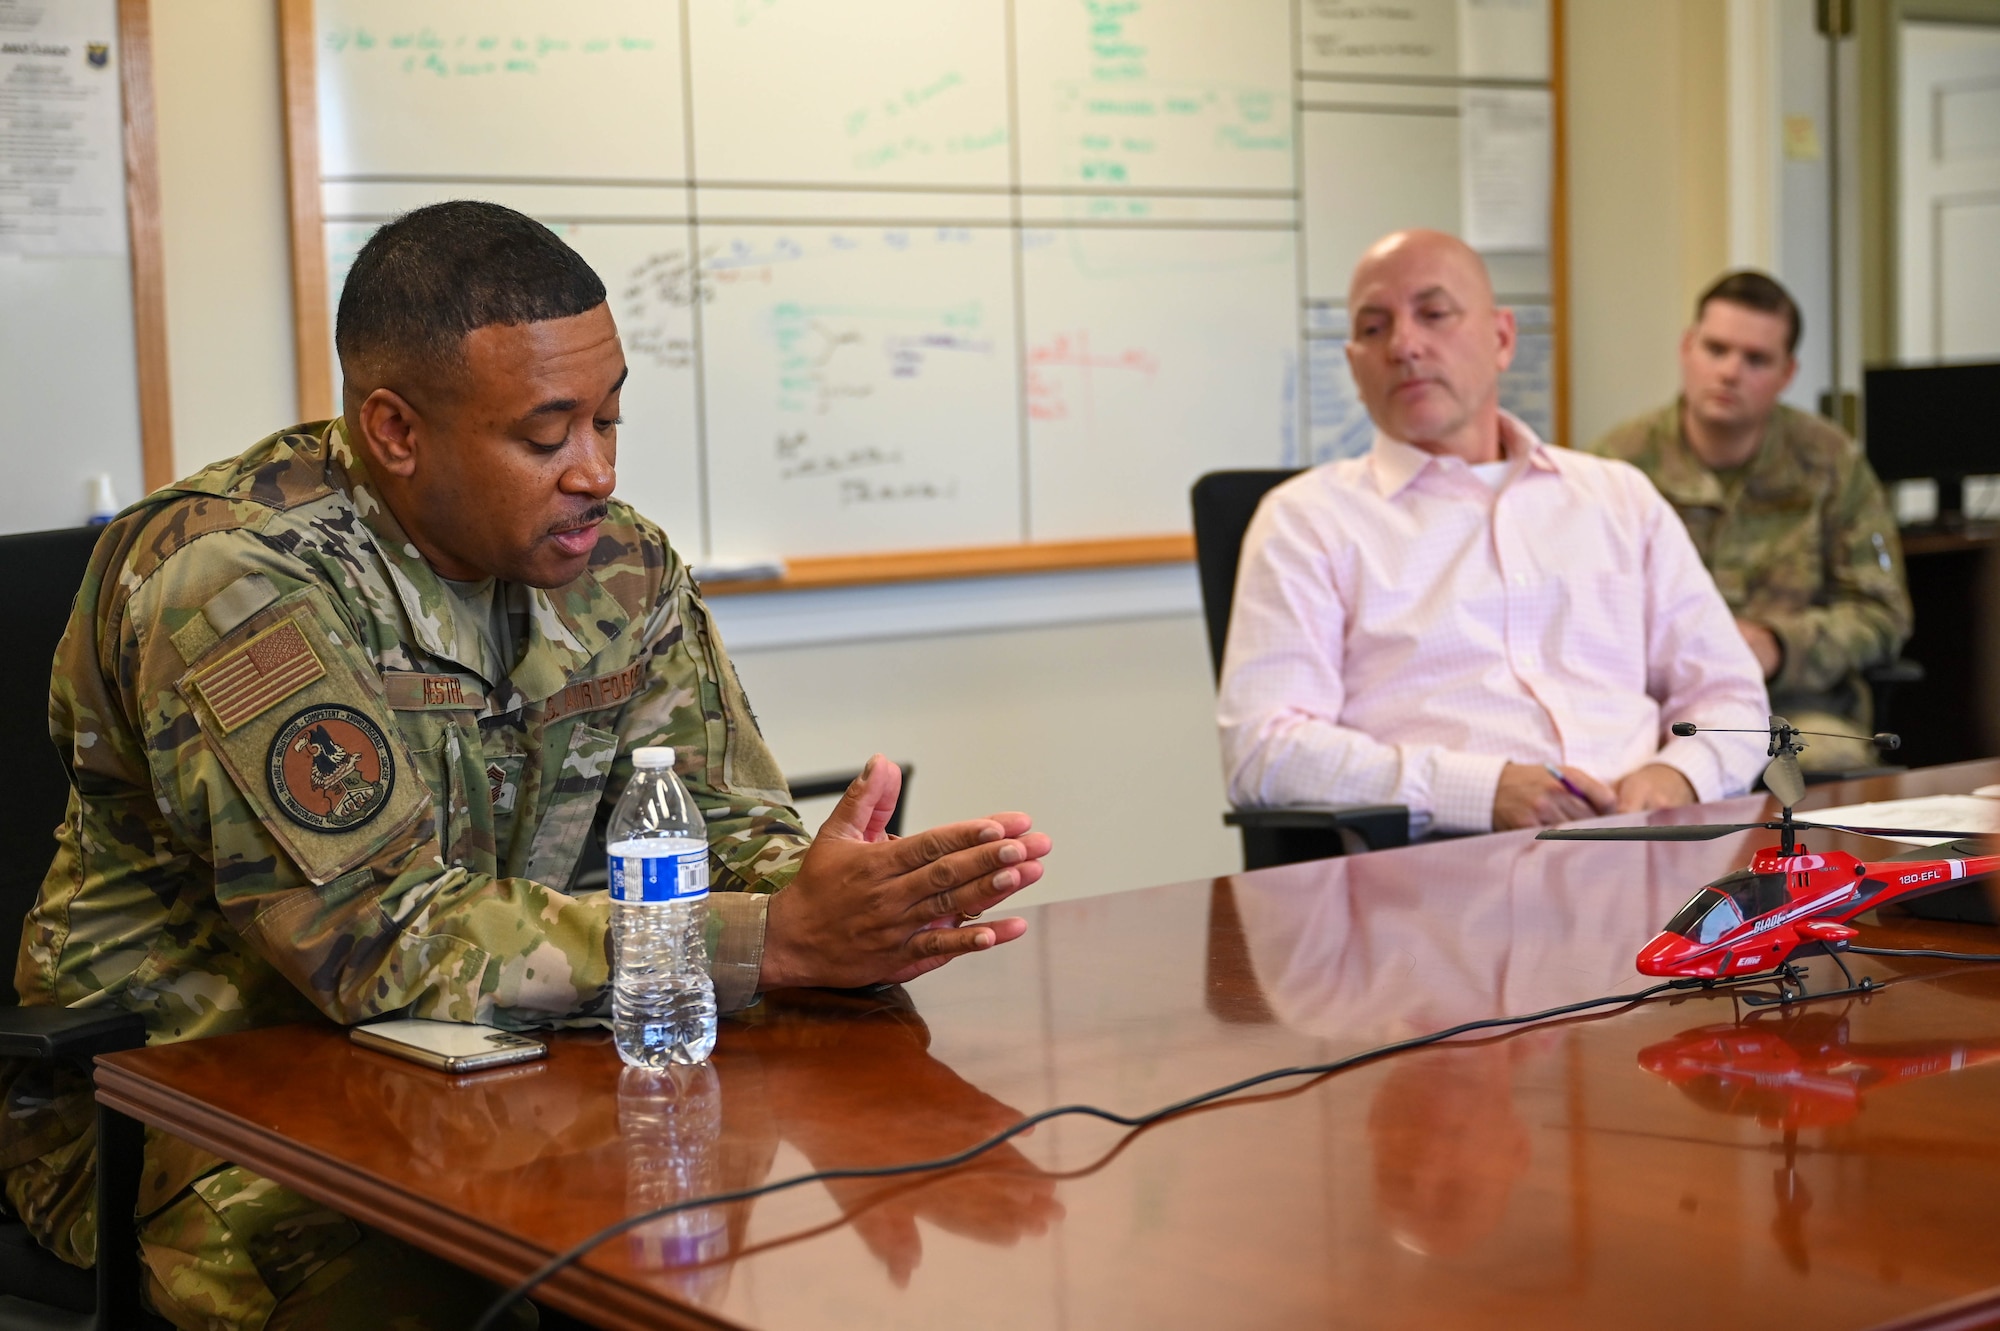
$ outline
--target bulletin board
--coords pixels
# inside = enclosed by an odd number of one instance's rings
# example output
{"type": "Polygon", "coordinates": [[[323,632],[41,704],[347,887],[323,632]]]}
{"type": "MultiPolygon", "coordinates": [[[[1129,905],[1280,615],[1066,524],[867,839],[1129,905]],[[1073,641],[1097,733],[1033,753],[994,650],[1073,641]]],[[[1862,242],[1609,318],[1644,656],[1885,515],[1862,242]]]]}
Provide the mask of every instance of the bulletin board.
{"type": "Polygon", "coordinates": [[[795,587],[1189,559],[1187,488],[1212,468],[1305,465],[1367,446],[1343,353],[1346,276],[1363,245],[1388,229],[1422,224],[1462,233],[1483,250],[1524,331],[1505,400],[1551,438],[1564,437],[1560,0],[1229,0],[568,0],[282,0],[301,413],[330,415],[337,397],[330,310],[354,253],[378,225],[413,206],[473,196],[520,208],[558,230],[604,277],[632,371],[622,402],[618,488],[700,567],[783,569],[752,585],[795,587]]]}
{"type": "Polygon", "coordinates": [[[79,525],[91,515],[96,476],[109,475],[114,502],[123,505],[174,479],[147,0],[0,0],[0,316],[0,435],[7,442],[8,484],[0,489],[0,533],[79,525]]]}

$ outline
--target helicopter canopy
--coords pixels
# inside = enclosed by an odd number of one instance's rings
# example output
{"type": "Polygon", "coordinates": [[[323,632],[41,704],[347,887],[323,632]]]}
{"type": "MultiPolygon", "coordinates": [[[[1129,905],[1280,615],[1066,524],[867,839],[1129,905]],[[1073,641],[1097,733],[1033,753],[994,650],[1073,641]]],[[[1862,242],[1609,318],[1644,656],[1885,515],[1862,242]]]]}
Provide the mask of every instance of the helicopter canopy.
{"type": "Polygon", "coordinates": [[[1781,873],[1758,873],[1745,869],[1725,875],[1699,891],[1667,924],[1666,930],[1700,944],[1712,943],[1745,921],[1780,907],[1788,900],[1785,875],[1781,873]]]}

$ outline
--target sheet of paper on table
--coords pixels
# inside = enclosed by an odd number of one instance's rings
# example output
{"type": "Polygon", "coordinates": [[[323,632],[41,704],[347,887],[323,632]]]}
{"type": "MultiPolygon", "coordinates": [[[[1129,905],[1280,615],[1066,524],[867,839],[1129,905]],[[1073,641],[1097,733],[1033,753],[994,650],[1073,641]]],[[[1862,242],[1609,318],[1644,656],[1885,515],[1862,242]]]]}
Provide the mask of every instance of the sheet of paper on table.
{"type": "MultiPolygon", "coordinates": [[[[1987,797],[1987,791],[2000,796],[2000,786],[1989,786],[1971,795],[1941,795],[1849,805],[1801,812],[1802,820],[1816,823],[1903,828],[1917,830],[1935,828],[1944,831],[2000,834],[2000,798],[1987,797]]],[[[1884,838],[1915,846],[1933,846],[1954,838],[1942,836],[1928,838],[1919,836],[1884,838]]]]}

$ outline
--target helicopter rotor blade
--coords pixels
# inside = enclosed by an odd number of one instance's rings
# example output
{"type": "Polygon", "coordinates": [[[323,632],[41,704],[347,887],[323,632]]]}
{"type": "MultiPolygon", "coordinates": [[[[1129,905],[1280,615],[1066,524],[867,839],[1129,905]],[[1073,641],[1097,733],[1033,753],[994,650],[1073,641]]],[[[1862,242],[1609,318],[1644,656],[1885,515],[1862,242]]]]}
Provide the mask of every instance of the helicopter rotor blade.
{"type": "Polygon", "coordinates": [[[1778,827],[1776,823],[1757,822],[1753,823],[1665,825],[1633,825],[1609,827],[1561,827],[1544,829],[1536,839],[1549,840],[1598,841],[1659,841],[1666,842],[1711,840],[1747,830],[1778,827]]]}
{"type": "MultiPolygon", "coordinates": [[[[1764,771],[1763,780],[1767,789],[1776,796],[1784,808],[1790,809],[1805,797],[1806,787],[1795,753],[1785,752],[1772,759],[1764,771]]],[[[1781,719],[1773,718],[1775,724],[1781,719]]]]}
{"type": "Polygon", "coordinates": [[[1968,832],[1933,829],[1916,829],[1827,824],[1794,820],[1793,826],[1798,829],[1830,830],[1874,837],[1915,837],[1942,841],[1964,839],[1993,839],[2000,834],[1993,831],[1968,832]]]}
{"type": "MultiPolygon", "coordinates": [[[[1541,840],[1686,842],[1712,840],[1740,832],[1759,829],[1779,831],[1786,825],[1778,821],[1761,821],[1752,823],[1663,825],[1630,825],[1603,827],[1556,827],[1543,829],[1536,837],[1541,840]]],[[[1878,837],[1919,837],[1938,840],[1975,839],[1991,840],[2000,834],[1992,831],[1966,832],[1935,829],[1907,829],[1828,824],[1794,820],[1789,825],[1795,830],[1826,830],[1878,837]]]]}

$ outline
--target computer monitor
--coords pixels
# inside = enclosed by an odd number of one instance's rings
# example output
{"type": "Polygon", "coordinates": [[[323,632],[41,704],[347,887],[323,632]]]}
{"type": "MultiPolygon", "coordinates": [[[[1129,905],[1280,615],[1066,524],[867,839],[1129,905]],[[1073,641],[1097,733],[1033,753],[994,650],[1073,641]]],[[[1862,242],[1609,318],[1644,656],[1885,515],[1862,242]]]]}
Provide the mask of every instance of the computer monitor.
{"type": "Polygon", "coordinates": [[[1962,482],[1967,476],[2000,474],[2000,365],[1996,364],[1868,368],[1863,377],[1864,434],[1869,462],[1883,482],[1932,477],[1938,482],[1938,517],[1942,523],[1962,520],[1962,482]]]}

